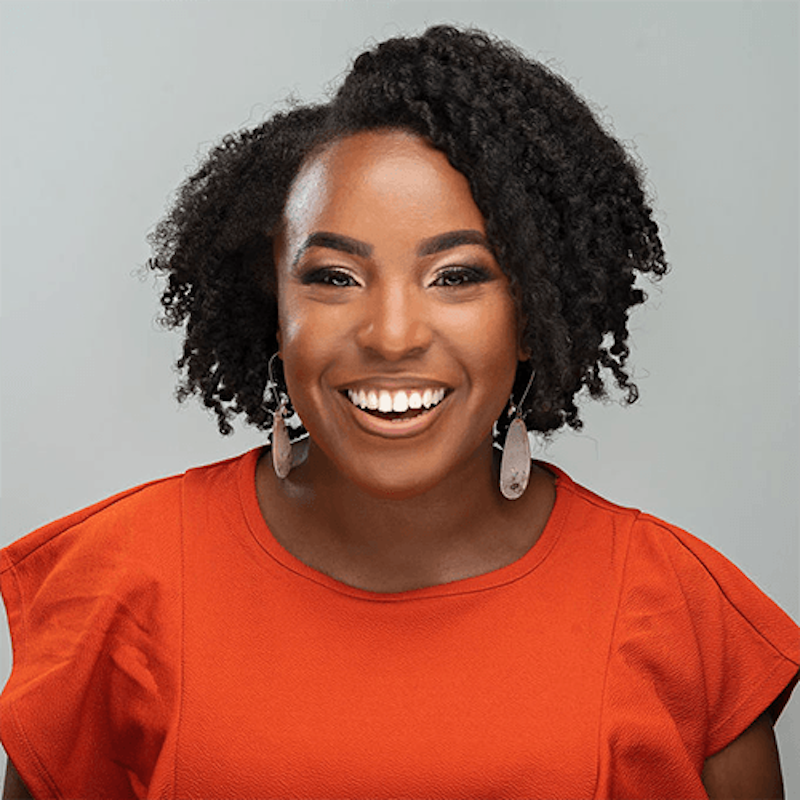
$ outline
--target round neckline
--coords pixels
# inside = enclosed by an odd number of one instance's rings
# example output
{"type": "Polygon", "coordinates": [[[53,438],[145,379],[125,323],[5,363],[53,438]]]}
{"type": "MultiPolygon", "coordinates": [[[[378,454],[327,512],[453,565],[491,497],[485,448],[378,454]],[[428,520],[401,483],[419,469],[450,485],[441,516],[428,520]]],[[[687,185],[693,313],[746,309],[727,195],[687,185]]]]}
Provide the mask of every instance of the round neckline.
{"type": "Polygon", "coordinates": [[[547,462],[536,460],[536,464],[554,475],[556,497],[544,529],[532,547],[518,559],[509,564],[481,574],[441,584],[398,592],[378,592],[359,588],[343,582],[306,564],[288,551],[273,535],[261,513],[256,490],[256,467],[263,448],[258,447],[242,455],[239,461],[237,480],[240,503],[252,538],[259,550],[284,569],[297,576],[342,595],[373,602],[401,602],[485,591],[517,581],[539,567],[548,557],[557,543],[564,528],[570,507],[569,498],[572,481],[563,471],[547,462]]]}

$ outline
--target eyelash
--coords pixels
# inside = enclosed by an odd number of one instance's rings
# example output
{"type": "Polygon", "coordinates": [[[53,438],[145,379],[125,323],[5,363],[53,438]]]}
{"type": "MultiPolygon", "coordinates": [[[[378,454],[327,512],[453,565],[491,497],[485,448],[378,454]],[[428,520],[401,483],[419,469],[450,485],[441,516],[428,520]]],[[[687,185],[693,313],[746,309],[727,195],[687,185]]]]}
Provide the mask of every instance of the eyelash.
{"type": "Polygon", "coordinates": [[[321,268],[310,271],[302,276],[301,281],[304,285],[319,284],[330,286],[336,288],[347,288],[359,285],[355,279],[348,273],[342,270],[330,268],[321,268]],[[345,283],[338,283],[335,281],[348,281],[345,283]]]}
{"type": "Polygon", "coordinates": [[[476,267],[450,267],[442,270],[438,274],[432,285],[444,288],[454,288],[466,285],[488,282],[492,276],[486,270],[476,267]],[[447,281],[454,278],[458,279],[458,283],[448,283],[447,281]]]}
{"type": "MultiPolygon", "coordinates": [[[[441,270],[429,286],[443,288],[457,288],[463,286],[488,282],[492,276],[484,269],[477,267],[449,267],[441,270]]],[[[325,267],[310,271],[301,277],[301,282],[306,285],[319,284],[338,288],[351,288],[359,285],[355,278],[347,272],[339,269],[325,267]]]]}

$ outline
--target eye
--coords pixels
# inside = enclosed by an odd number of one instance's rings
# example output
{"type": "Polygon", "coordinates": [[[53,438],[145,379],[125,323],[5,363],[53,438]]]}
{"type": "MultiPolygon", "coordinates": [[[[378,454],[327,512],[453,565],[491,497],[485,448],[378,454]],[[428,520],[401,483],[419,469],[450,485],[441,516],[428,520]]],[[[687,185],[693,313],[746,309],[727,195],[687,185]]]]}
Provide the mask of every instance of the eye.
{"type": "Polygon", "coordinates": [[[301,276],[301,282],[305,285],[319,284],[338,288],[344,288],[358,286],[359,284],[353,276],[344,270],[335,268],[326,267],[311,270],[301,276]]]}
{"type": "Polygon", "coordinates": [[[483,283],[492,280],[492,275],[486,270],[479,267],[448,267],[441,270],[436,276],[431,286],[450,288],[473,284],[483,283]]]}

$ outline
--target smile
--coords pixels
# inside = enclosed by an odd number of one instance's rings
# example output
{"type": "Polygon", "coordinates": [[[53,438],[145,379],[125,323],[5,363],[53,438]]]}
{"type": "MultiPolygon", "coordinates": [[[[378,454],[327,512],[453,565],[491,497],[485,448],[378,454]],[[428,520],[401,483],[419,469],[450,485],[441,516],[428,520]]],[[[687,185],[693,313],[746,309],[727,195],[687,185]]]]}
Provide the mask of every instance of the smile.
{"type": "Polygon", "coordinates": [[[446,396],[446,390],[442,388],[421,388],[408,391],[404,390],[390,391],[383,389],[364,389],[358,390],[348,389],[344,394],[352,404],[361,410],[378,417],[393,420],[400,420],[412,418],[425,413],[438,406],[446,396]]]}

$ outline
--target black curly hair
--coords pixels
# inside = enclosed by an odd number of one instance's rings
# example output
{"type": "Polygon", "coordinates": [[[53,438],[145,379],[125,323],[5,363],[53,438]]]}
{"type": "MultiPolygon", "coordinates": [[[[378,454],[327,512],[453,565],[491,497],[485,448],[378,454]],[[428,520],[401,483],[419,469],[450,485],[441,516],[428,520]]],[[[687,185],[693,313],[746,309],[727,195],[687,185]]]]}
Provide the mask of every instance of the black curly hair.
{"type": "Polygon", "coordinates": [[[276,351],[277,307],[272,238],[278,232],[288,191],[303,161],[330,141],[362,130],[401,128],[423,136],[466,176],[499,263],[508,276],[524,322],[523,343],[531,352],[535,378],[525,408],[528,427],[546,434],[565,425],[581,428],[576,397],[584,387],[592,398],[606,397],[609,377],[623,390],[626,402],[633,403],[639,394],[626,369],[629,310],[646,298],[634,284],[637,271],[658,278],[668,269],[657,227],[643,191],[639,169],[620,144],[605,131],[568,83],[512,46],[481,31],[435,25],[420,36],[391,38],[359,56],[333,99],[327,104],[299,107],[277,114],[257,128],[227,135],[179,190],[174,206],[149,237],[155,252],[148,265],[169,278],[161,298],[168,327],[187,326],[183,353],[176,366],[184,373],[177,392],[180,401],[197,392],[216,415],[221,433],[231,433],[231,417],[243,412],[248,422],[262,429],[270,428],[274,403],[265,399],[269,357],[276,351]]]}

